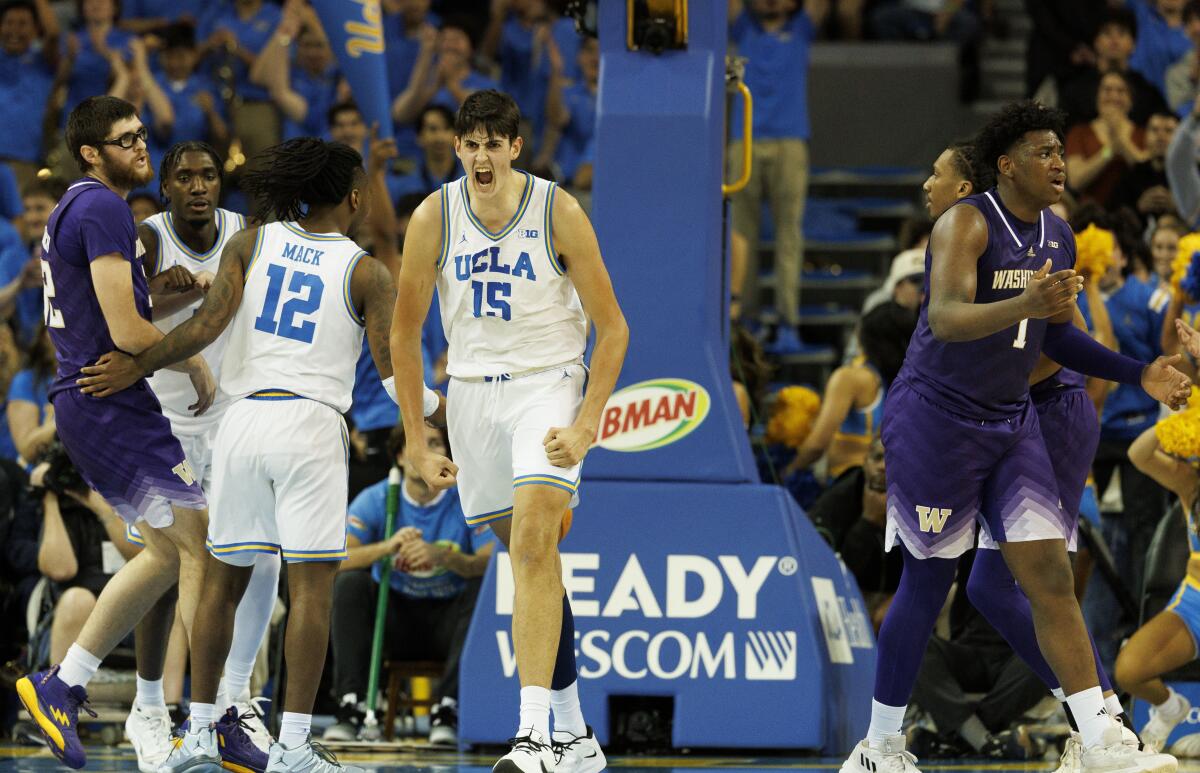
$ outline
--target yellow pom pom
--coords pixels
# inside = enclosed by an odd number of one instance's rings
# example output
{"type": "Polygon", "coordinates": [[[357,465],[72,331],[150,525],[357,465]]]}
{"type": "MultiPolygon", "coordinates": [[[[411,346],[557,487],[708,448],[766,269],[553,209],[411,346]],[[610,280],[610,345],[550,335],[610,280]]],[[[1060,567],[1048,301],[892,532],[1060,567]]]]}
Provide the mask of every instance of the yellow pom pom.
{"type": "Polygon", "coordinates": [[[772,444],[784,444],[797,449],[811,431],[820,407],[820,396],[810,388],[797,386],[783,388],[775,397],[766,429],[766,440],[772,444]]]}
{"type": "Polygon", "coordinates": [[[1095,224],[1090,224],[1084,231],[1076,235],[1077,256],[1075,268],[1078,273],[1091,278],[1098,278],[1108,271],[1114,262],[1114,254],[1116,243],[1114,234],[1110,231],[1098,228],[1095,224]]]}
{"type": "Polygon", "coordinates": [[[1193,386],[1186,408],[1163,419],[1155,425],[1155,435],[1164,452],[1174,456],[1192,461],[1200,460],[1200,388],[1193,386]]]}
{"type": "Polygon", "coordinates": [[[1200,250],[1200,233],[1191,233],[1182,237],[1179,241],[1175,258],[1172,263],[1171,278],[1170,283],[1174,289],[1178,289],[1192,262],[1194,254],[1200,250]]]}

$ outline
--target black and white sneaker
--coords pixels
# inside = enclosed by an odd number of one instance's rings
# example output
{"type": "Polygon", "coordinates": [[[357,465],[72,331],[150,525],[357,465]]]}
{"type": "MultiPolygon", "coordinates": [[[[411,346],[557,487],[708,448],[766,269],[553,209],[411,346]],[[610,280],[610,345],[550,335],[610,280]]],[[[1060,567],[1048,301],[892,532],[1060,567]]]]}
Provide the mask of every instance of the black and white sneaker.
{"type": "Polygon", "coordinates": [[[541,733],[530,728],[522,728],[523,735],[510,739],[511,750],[494,765],[492,773],[555,773],[556,761],[552,748],[541,733]]]}
{"type": "Polygon", "coordinates": [[[457,744],[457,718],[456,703],[450,699],[444,699],[442,703],[434,707],[431,716],[429,740],[431,745],[446,746],[453,746],[457,744]]]}
{"type": "Polygon", "coordinates": [[[359,708],[357,702],[346,701],[339,705],[336,714],[336,723],[325,730],[322,739],[328,742],[351,742],[357,740],[364,721],[364,714],[359,708]]]}
{"type": "Polygon", "coordinates": [[[552,735],[552,747],[556,760],[556,773],[598,773],[606,768],[606,758],[591,727],[587,726],[585,736],[577,736],[561,731],[555,731],[552,735]]]}

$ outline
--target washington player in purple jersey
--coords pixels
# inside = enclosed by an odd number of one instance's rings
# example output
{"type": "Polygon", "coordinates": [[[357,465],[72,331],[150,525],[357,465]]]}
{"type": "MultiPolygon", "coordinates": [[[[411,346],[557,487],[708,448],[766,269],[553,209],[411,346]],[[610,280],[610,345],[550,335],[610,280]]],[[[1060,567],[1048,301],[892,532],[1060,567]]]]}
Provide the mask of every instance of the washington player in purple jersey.
{"type": "MultiPolygon", "coordinates": [[[[132,214],[124,199],[130,190],[148,182],[153,175],[146,149],[146,131],[131,104],[111,97],[93,97],[82,102],[68,117],[67,142],[85,177],[72,184],[50,217],[43,240],[44,318],[58,354],[58,372],[49,392],[55,411],[58,435],[81,474],[129,524],[140,519],[147,547],[109,580],[79,636],[60,665],[19,679],[16,689],[23,704],[44,735],[52,752],[71,768],[83,767],[86,758],[76,732],[78,709],[86,707],[86,685],[104,658],[177,579],[184,623],[190,628],[204,574],[205,498],[157,401],[144,379],[115,399],[101,400],[82,394],[76,384],[81,369],[115,348],[137,354],[164,337],[150,321],[150,300],[132,214]]],[[[212,402],[216,384],[203,359],[196,355],[179,368],[189,374],[198,394],[192,409],[201,414],[212,402]]]]}
{"type": "MultiPolygon", "coordinates": [[[[1068,552],[1076,549],[1080,503],[1099,441],[1099,425],[1096,406],[1085,389],[1086,377],[1066,369],[1043,354],[1030,377],[1030,397],[1037,413],[1042,438],[1054,472],[1061,505],[1069,521],[1068,552]]],[[[1015,581],[995,543],[984,539],[981,533],[980,550],[975,557],[966,589],[969,599],[1065,706],[1065,695],[1039,648],[1028,600],[1015,581]]],[[[959,200],[985,189],[994,176],[982,163],[977,149],[970,143],[954,143],[939,156],[923,188],[926,195],[926,209],[935,221],[959,200]]],[[[1136,737],[1092,642],[1093,656],[1108,711],[1126,723],[1128,739],[1136,737]]],[[[1075,728],[1062,758],[1060,773],[1075,769],[1079,759],[1079,737],[1075,728]]],[[[1103,315],[1104,307],[1095,282],[1087,282],[1086,287],[1092,307],[1103,315]]],[[[1074,323],[1081,329],[1086,329],[1086,322],[1077,308],[1074,323]]],[[[1074,719],[1068,708],[1067,714],[1074,727],[1074,719]]]]}
{"type": "Polygon", "coordinates": [[[1071,525],[1059,502],[1058,488],[1027,386],[1042,350],[1060,364],[1096,377],[1137,385],[1174,408],[1188,396],[1188,380],[1163,357],[1148,365],[1107,350],[1071,324],[1082,279],[1074,273],[1074,237],[1067,225],[1047,208],[1061,197],[1066,181],[1062,139],[1063,114],[1029,101],[1006,106],[982,131],[976,143],[982,159],[997,175],[997,188],[964,198],[937,221],[927,255],[927,297],[903,368],[886,400],[883,434],[888,471],[888,547],[902,542],[905,572],[881,630],[870,730],[841,768],[843,773],[915,770],[913,758],[905,752],[901,724],[928,638],[955,576],[958,557],[975,544],[977,522],[988,540],[998,544],[1006,563],[1028,597],[1039,644],[1063,688],[1083,738],[1082,768],[1086,771],[1172,773],[1177,767],[1174,758],[1124,744],[1121,727],[1106,711],[1088,639],[1076,598],[1066,544],[1071,525]]]}

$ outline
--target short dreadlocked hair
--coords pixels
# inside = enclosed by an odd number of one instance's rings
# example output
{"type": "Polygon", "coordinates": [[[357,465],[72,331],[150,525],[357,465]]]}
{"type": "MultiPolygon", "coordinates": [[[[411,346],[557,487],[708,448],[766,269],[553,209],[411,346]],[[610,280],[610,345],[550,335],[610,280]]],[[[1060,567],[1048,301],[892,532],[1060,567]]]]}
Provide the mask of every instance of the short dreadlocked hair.
{"type": "Polygon", "coordinates": [[[269,148],[258,154],[242,177],[241,186],[254,204],[254,216],[263,222],[278,220],[286,221],[300,219],[311,207],[336,206],[351,193],[357,174],[365,174],[361,153],[342,143],[325,141],[312,137],[299,137],[269,148]]]}
{"type": "Polygon", "coordinates": [[[196,140],[178,142],[170,148],[164,155],[160,163],[159,175],[160,196],[164,204],[167,203],[166,186],[170,176],[178,166],[184,154],[188,152],[201,152],[208,155],[217,169],[223,184],[223,166],[224,162],[219,153],[208,143],[196,140]]]}
{"type": "Polygon", "coordinates": [[[994,179],[994,173],[983,164],[977,147],[968,140],[960,140],[951,143],[947,149],[951,151],[951,158],[955,172],[972,185],[972,193],[979,193],[991,187],[994,179]]]}
{"type": "Polygon", "coordinates": [[[990,175],[995,175],[999,158],[1009,153],[1017,143],[1021,141],[1028,132],[1049,130],[1054,132],[1061,142],[1065,135],[1066,114],[1062,111],[1031,100],[1009,103],[981,129],[975,140],[980,159],[990,175]]]}

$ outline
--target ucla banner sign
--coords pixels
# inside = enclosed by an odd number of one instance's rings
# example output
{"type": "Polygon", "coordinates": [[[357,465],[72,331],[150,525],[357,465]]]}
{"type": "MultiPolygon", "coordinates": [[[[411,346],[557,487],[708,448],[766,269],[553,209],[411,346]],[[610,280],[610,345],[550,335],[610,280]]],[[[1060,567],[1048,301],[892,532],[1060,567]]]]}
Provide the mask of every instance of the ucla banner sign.
{"type": "Polygon", "coordinates": [[[367,124],[377,123],[381,137],[391,137],[393,124],[391,117],[380,0],[312,0],[312,4],[328,36],[342,73],[347,80],[367,124]]]}

